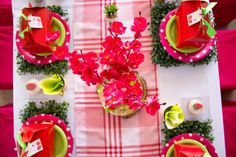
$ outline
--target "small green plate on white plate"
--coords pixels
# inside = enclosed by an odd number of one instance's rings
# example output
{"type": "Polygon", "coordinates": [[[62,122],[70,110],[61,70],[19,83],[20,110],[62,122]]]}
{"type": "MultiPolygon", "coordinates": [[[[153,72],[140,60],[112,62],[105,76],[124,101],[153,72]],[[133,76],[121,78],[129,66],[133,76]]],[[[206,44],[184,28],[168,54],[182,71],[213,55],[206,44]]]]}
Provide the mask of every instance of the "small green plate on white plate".
{"type": "Polygon", "coordinates": [[[66,136],[64,132],[61,128],[56,125],[55,126],[55,142],[54,140],[55,144],[55,157],[64,157],[66,154],[68,146],[68,142],[66,136]]]}
{"type": "Polygon", "coordinates": [[[191,47],[181,48],[177,48],[176,45],[176,15],[175,15],[171,17],[168,22],[166,26],[166,36],[169,43],[173,48],[179,52],[184,53],[193,53],[198,51],[202,48],[191,47]]]}

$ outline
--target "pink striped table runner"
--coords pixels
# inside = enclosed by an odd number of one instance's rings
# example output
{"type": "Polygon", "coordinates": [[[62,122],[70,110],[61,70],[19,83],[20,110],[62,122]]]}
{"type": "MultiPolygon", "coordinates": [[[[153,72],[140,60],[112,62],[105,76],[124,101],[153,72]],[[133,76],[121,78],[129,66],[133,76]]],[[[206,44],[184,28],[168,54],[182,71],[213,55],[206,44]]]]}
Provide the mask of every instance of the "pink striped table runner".
{"type": "MultiPolygon", "coordinates": [[[[123,119],[119,117],[113,116],[107,113],[102,109],[101,104],[95,91],[95,86],[88,86],[76,76],[75,81],[75,126],[76,156],[81,157],[132,157],[159,156],[161,147],[160,138],[160,129],[159,114],[153,117],[146,113],[145,109],[143,109],[131,118],[127,119],[123,119]]],[[[143,16],[147,18],[150,22],[150,11],[152,4],[151,0],[86,0],[74,0],[74,49],[78,50],[82,49],[84,53],[91,51],[98,53],[101,53],[102,49],[101,45],[108,33],[107,29],[108,25],[103,12],[105,4],[116,3],[119,9],[118,14],[118,20],[123,22],[128,29],[122,39],[132,40],[133,35],[129,29],[135,16],[138,16],[139,11],[141,11],[143,16]]],[[[139,40],[143,43],[142,52],[145,56],[145,60],[138,70],[147,82],[149,95],[157,95],[158,90],[157,85],[157,74],[155,65],[152,64],[151,59],[151,38],[149,30],[143,33],[143,37],[139,40]]]]}

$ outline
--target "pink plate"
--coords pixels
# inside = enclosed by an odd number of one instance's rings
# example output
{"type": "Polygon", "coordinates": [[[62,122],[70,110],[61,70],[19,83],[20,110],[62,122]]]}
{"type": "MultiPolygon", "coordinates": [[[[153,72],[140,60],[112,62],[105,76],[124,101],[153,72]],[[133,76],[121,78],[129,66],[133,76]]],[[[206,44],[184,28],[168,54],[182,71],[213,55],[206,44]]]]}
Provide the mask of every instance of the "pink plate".
{"type": "Polygon", "coordinates": [[[213,48],[213,44],[214,46],[215,42],[214,38],[209,41],[203,48],[198,51],[194,53],[190,53],[188,54],[179,52],[175,50],[175,49],[171,47],[167,39],[166,34],[166,26],[171,17],[176,14],[177,9],[171,11],[165,16],[160,25],[160,30],[159,34],[161,43],[162,44],[165,51],[167,51],[168,54],[177,60],[184,62],[195,62],[200,60],[207,56],[211,51],[213,48]]]}
{"type": "Polygon", "coordinates": [[[161,157],[166,157],[166,154],[168,150],[174,143],[175,142],[185,139],[190,139],[195,140],[199,142],[205,146],[209,153],[212,157],[218,157],[218,154],[217,154],[215,149],[211,142],[207,139],[197,134],[187,133],[185,134],[181,134],[177,136],[176,136],[170,140],[169,140],[167,144],[165,144],[164,148],[163,148],[161,153],[161,157]]]}
{"type": "Polygon", "coordinates": [[[69,157],[72,156],[73,144],[73,139],[70,128],[68,127],[67,126],[64,121],[50,114],[38,114],[28,119],[27,120],[23,125],[24,126],[35,123],[49,122],[56,125],[61,128],[64,132],[67,138],[68,142],[68,147],[67,152],[65,157],[69,157]]]}
{"type": "MultiPolygon", "coordinates": [[[[49,64],[55,61],[56,61],[56,59],[53,55],[47,56],[37,56],[33,55],[27,51],[23,49],[22,42],[22,40],[18,34],[19,34],[19,31],[17,31],[16,34],[16,44],[19,51],[19,53],[24,59],[33,64],[39,64],[43,65],[45,64],[49,64]]],[[[65,40],[62,46],[69,46],[70,36],[70,32],[68,23],[65,21],[63,17],[56,13],[52,12],[52,17],[54,17],[58,19],[63,25],[65,29],[65,40]]]]}

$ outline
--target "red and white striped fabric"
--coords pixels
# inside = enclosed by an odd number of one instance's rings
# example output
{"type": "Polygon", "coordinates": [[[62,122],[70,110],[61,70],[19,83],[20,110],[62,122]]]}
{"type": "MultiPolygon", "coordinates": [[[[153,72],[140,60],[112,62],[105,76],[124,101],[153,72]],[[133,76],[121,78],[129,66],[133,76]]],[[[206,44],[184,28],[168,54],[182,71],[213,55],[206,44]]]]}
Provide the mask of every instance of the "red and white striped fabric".
{"type": "MultiPolygon", "coordinates": [[[[130,119],[124,119],[108,114],[103,109],[93,86],[88,87],[77,75],[75,81],[75,125],[76,156],[81,157],[128,157],[149,156],[147,157],[159,156],[161,147],[160,140],[160,123],[158,114],[154,117],[147,114],[144,108],[130,119]]],[[[118,20],[123,22],[127,29],[122,39],[128,40],[132,40],[133,34],[130,30],[134,17],[139,16],[139,11],[141,11],[143,16],[147,18],[150,22],[150,11],[152,4],[152,0],[118,0],[114,1],[106,0],[74,0],[74,49],[78,50],[82,49],[84,53],[91,51],[98,53],[102,51],[101,43],[108,34],[108,25],[103,12],[105,4],[116,3],[119,9],[118,14],[118,20]]],[[[155,65],[152,64],[151,57],[151,38],[149,30],[143,33],[143,37],[139,40],[143,43],[142,52],[145,56],[145,60],[138,70],[147,82],[149,95],[157,95],[158,90],[157,85],[157,73],[155,65]]]]}

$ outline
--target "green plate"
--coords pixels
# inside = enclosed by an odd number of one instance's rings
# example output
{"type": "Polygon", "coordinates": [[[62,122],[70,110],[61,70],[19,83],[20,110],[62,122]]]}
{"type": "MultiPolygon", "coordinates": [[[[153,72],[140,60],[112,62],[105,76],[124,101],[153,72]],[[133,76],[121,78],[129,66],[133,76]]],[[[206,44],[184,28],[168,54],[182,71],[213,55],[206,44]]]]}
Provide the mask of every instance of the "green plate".
{"type": "MultiPolygon", "coordinates": [[[[64,26],[60,20],[54,17],[52,17],[52,31],[59,31],[60,33],[60,37],[55,41],[58,46],[62,46],[65,40],[65,35],[66,37],[65,30],[64,26]]],[[[39,56],[48,56],[52,54],[51,52],[42,52],[35,55],[39,56]]],[[[55,46],[51,48],[54,50],[57,48],[55,46]]]]}
{"type": "Polygon", "coordinates": [[[182,53],[192,53],[196,52],[202,48],[191,47],[181,48],[177,48],[176,45],[176,15],[175,15],[171,17],[166,26],[166,36],[168,41],[173,48],[178,51],[182,53]]]}
{"type": "MultiPolygon", "coordinates": [[[[64,132],[59,126],[55,125],[54,124],[55,132],[54,142],[55,146],[54,148],[55,150],[55,157],[64,157],[66,154],[68,146],[68,142],[66,136],[64,132]]],[[[43,124],[52,124],[48,122],[47,122],[43,122],[43,124]]]]}
{"type": "Polygon", "coordinates": [[[54,140],[55,144],[55,157],[64,157],[67,151],[68,146],[68,142],[66,136],[64,132],[61,128],[56,125],[55,126],[55,142],[54,140]]]}
{"type": "MultiPolygon", "coordinates": [[[[184,140],[177,141],[176,144],[188,144],[197,145],[206,153],[208,153],[208,151],[204,145],[199,142],[195,140],[189,139],[182,139],[184,140]]],[[[173,155],[174,151],[173,152],[174,148],[174,143],[168,150],[166,154],[166,157],[174,157],[174,153],[173,155]]]]}

